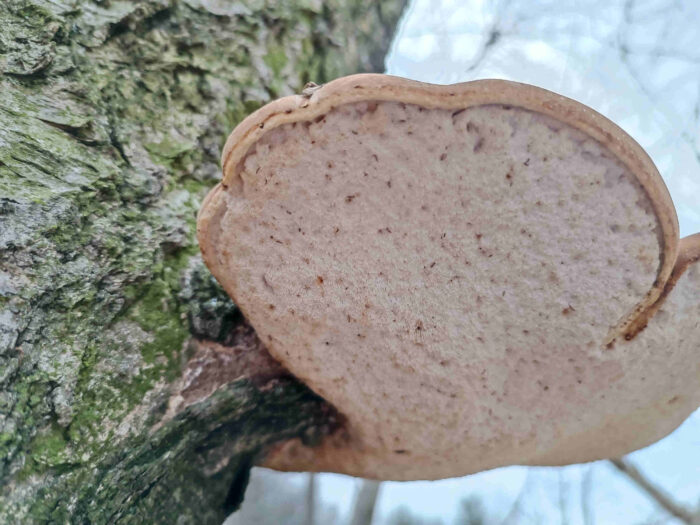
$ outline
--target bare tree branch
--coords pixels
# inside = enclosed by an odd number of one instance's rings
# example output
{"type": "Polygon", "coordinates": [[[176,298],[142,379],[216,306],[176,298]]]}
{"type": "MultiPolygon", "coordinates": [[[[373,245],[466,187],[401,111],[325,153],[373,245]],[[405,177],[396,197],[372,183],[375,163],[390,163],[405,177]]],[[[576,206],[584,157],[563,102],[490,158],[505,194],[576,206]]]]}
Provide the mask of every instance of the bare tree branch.
{"type": "Polygon", "coordinates": [[[376,503],[380,482],[372,480],[363,480],[356,500],[351,521],[351,525],[369,525],[371,524],[376,503]]]}
{"type": "Polygon", "coordinates": [[[315,479],[315,474],[312,472],[308,474],[306,497],[306,521],[305,519],[307,525],[315,525],[316,486],[315,479]]]}
{"type": "Polygon", "coordinates": [[[615,467],[629,478],[650,497],[669,513],[689,525],[696,525],[700,524],[700,512],[695,512],[691,511],[675,501],[661,489],[657,487],[642,474],[634,465],[624,458],[609,460],[615,467]]]}
{"type": "Polygon", "coordinates": [[[560,469],[558,472],[558,500],[560,515],[560,521],[561,525],[568,525],[569,522],[567,506],[567,494],[568,488],[564,476],[563,471],[560,469]]]}
{"type": "Polygon", "coordinates": [[[583,475],[581,482],[581,508],[584,525],[593,525],[594,523],[593,509],[591,505],[592,480],[593,470],[593,466],[588,466],[588,467],[583,475]]]}
{"type": "Polygon", "coordinates": [[[520,515],[521,509],[521,504],[529,488],[532,474],[532,469],[527,469],[526,473],[526,477],[508,513],[502,521],[500,525],[508,525],[520,515]]]}

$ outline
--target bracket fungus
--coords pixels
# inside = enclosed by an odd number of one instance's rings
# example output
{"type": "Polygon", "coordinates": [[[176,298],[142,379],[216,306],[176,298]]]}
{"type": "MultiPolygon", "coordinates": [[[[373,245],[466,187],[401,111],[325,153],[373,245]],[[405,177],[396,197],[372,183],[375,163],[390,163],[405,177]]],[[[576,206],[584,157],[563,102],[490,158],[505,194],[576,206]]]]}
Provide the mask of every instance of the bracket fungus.
{"type": "Polygon", "coordinates": [[[223,180],[207,197],[198,216],[198,236],[205,262],[251,323],[273,356],[345,416],[344,428],[312,449],[295,440],[278,445],[267,457],[266,465],[281,469],[331,471],[378,479],[435,479],[462,475],[509,464],[559,465],[618,456],[654,442],[675,429],[700,403],[700,233],[680,240],[676,211],[660,175],[642,148],[620,128],[586,106],[540,88],[502,80],[483,80],[442,87],[389,76],[367,74],[342,78],[299,95],[273,101],[244,120],[232,133],[223,151],[223,180]]]}

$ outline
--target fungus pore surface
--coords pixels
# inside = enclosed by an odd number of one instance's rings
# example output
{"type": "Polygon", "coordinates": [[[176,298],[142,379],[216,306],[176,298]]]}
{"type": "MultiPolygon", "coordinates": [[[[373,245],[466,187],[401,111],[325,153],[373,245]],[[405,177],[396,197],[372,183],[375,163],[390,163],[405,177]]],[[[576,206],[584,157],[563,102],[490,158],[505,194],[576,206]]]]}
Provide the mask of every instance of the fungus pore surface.
{"type": "Polygon", "coordinates": [[[512,102],[443,107],[397,100],[357,100],[335,104],[320,114],[280,124],[262,133],[236,161],[230,178],[211,193],[199,216],[199,237],[206,262],[251,322],[273,356],[348,418],[344,431],[313,450],[289,441],[270,454],[267,465],[285,469],[329,470],[382,479],[433,479],[460,475],[509,464],[563,464],[620,455],[655,441],[672,430],[699,404],[698,334],[700,273],[691,263],[642,331],[624,339],[619,324],[637,311],[653,289],[664,289],[664,265],[669,266],[669,227],[659,219],[665,188],[656,174],[653,188],[607,145],[562,118],[518,106],[512,102]]]}

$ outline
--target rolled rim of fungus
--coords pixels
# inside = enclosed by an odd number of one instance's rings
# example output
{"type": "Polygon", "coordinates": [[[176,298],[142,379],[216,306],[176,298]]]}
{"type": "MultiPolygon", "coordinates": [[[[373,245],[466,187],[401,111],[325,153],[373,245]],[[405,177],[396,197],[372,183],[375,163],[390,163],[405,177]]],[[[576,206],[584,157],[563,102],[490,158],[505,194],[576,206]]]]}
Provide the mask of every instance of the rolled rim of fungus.
{"type": "MultiPolygon", "coordinates": [[[[599,113],[574,100],[538,87],[511,81],[491,79],[448,85],[430,84],[382,74],[359,74],[340,78],[315,89],[308,95],[293,95],[271,102],[245,118],[228,137],[222,153],[223,182],[209,193],[201,209],[219,194],[222,186],[228,190],[235,189],[241,164],[263,135],[283,125],[297,122],[312,121],[341,105],[360,102],[400,102],[430,109],[466,109],[471,107],[494,104],[520,108],[552,117],[581,131],[602,144],[622,162],[636,178],[649,198],[658,221],[661,247],[659,267],[654,285],[638,304],[620,320],[607,336],[606,343],[614,341],[617,337],[632,338],[642,329],[664,296],[664,290],[673,286],[672,275],[679,256],[680,242],[678,219],[668,190],[653,162],[641,146],[621,128],[599,113]]],[[[700,251],[700,237],[692,236],[684,245],[683,259],[700,251]]],[[[202,250],[207,259],[207,246],[212,240],[205,231],[208,221],[200,221],[199,237],[202,250]]]]}

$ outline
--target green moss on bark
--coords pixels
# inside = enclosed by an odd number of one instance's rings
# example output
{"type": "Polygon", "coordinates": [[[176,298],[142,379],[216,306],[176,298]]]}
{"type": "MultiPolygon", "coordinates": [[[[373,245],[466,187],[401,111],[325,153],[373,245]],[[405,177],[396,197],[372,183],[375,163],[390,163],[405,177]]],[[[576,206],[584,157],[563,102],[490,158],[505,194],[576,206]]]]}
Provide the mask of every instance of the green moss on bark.
{"type": "Polygon", "coordinates": [[[0,523],[216,522],[225,514],[231,482],[265,443],[322,428],[326,415],[323,403],[295,381],[286,378],[263,392],[247,380],[236,381],[161,425],[171,393],[189,356],[187,342],[192,336],[225,342],[241,316],[201,264],[194,236],[194,219],[202,196],[219,179],[219,151],[233,126],[272,97],[298,91],[304,83],[358,71],[379,70],[404,1],[335,0],[327,2],[235,2],[215,10],[201,0],[147,0],[136,2],[9,0],[0,11],[0,523]]]}

